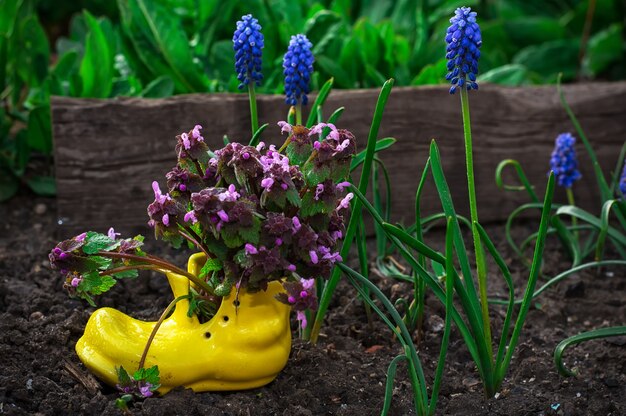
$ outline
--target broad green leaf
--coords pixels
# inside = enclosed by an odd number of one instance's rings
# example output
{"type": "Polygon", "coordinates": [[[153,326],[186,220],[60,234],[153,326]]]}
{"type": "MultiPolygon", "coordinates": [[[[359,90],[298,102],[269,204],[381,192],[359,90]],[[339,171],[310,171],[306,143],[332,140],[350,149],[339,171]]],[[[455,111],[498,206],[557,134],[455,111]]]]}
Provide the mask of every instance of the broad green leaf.
{"type": "Polygon", "coordinates": [[[607,69],[614,63],[624,59],[624,45],[623,26],[619,24],[614,24],[608,28],[599,32],[590,38],[583,61],[583,67],[586,72],[591,74],[596,75],[607,69]]]}
{"type": "Polygon", "coordinates": [[[52,149],[51,117],[49,104],[44,106],[37,107],[29,112],[28,123],[28,144],[31,148],[41,152],[47,155],[51,153],[52,149]]]}
{"type": "Polygon", "coordinates": [[[56,196],[56,184],[54,176],[46,176],[38,175],[27,179],[27,184],[36,194],[44,196],[56,196]]]}
{"type": "Polygon", "coordinates": [[[531,83],[530,78],[530,74],[528,70],[524,65],[516,64],[510,64],[495,68],[479,76],[477,81],[512,86],[516,86],[525,85],[531,83]]]}
{"type": "Polygon", "coordinates": [[[20,7],[22,3],[22,0],[0,0],[0,9],[3,13],[0,13],[0,35],[6,35],[9,37],[11,36],[14,29],[15,23],[20,21],[17,18],[17,14],[20,7]]]}
{"type": "Polygon", "coordinates": [[[116,280],[112,277],[107,275],[101,276],[97,273],[90,273],[85,275],[79,287],[83,291],[95,295],[99,295],[106,292],[116,284],[116,280]]]}
{"type": "Polygon", "coordinates": [[[203,279],[212,272],[221,270],[223,268],[223,264],[222,263],[219,259],[215,258],[207,258],[205,263],[200,271],[198,278],[203,279]]]}
{"type": "Polygon", "coordinates": [[[8,200],[16,194],[19,187],[19,182],[18,178],[13,175],[7,170],[0,165],[0,202],[8,200]]]}
{"type": "Polygon", "coordinates": [[[83,252],[86,254],[94,254],[110,246],[113,242],[107,235],[90,231],[86,235],[86,242],[82,248],[83,252]]]}
{"type": "Polygon", "coordinates": [[[61,55],[51,72],[61,80],[70,80],[71,75],[75,73],[78,66],[78,54],[75,50],[71,50],[61,55]]]}
{"type": "Polygon", "coordinates": [[[19,40],[14,51],[17,59],[16,64],[16,69],[21,79],[31,87],[41,86],[48,73],[49,53],[49,47],[46,35],[36,16],[30,16],[21,22],[19,29],[19,40]]]}
{"type": "Polygon", "coordinates": [[[155,76],[169,75],[174,82],[178,93],[205,91],[207,87],[205,78],[200,67],[196,64],[191,53],[191,49],[181,21],[170,11],[155,2],[143,0],[118,0],[122,23],[127,36],[131,38],[136,53],[155,76]]]}
{"type": "Polygon", "coordinates": [[[506,32],[511,41],[519,48],[534,44],[539,44],[558,39],[562,39],[566,37],[566,32],[564,27],[557,19],[545,17],[527,15],[514,19],[507,19],[503,21],[506,32]]]}
{"type": "Polygon", "coordinates": [[[169,76],[165,75],[155,79],[147,85],[140,95],[145,98],[161,98],[170,96],[174,94],[174,83],[169,76]]]}
{"type": "Polygon", "coordinates": [[[303,32],[312,43],[313,45],[313,54],[316,58],[325,52],[330,43],[339,38],[340,33],[344,30],[345,26],[344,22],[340,15],[327,10],[323,10],[316,14],[311,18],[306,21],[303,32]]]}
{"type": "Polygon", "coordinates": [[[441,59],[434,64],[426,65],[415,78],[411,81],[411,85],[435,85],[439,84],[446,83],[445,77],[447,73],[447,59],[441,59]]]}
{"type": "Polygon", "coordinates": [[[104,32],[94,17],[89,12],[84,11],[85,20],[88,26],[89,31],[85,39],[86,44],[85,51],[81,64],[79,72],[82,82],[81,97],[103,98],[108,97],[112,89],[113,67],[113,54],[104,32]]]}
{"type": "Polygon", "coordinates": [[[533,45],[525,48],[515,55],[513,59],[513,63],[523,65],[533,72],[535,72],[544,77],[545,81],[555,81],[558,74],[562,71],[564,78],[572,79],[575,75],[578,67],[579,39],[562,39],[548,42],[538,45],[533,45]]]}

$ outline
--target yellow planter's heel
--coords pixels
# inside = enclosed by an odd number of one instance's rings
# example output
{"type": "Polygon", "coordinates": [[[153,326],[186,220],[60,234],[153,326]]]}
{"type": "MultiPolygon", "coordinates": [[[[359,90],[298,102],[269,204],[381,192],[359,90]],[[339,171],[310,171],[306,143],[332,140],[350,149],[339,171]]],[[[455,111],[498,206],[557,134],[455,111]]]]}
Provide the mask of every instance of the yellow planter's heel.
{"type": "MultiPolygon", "coordinates": [[[[274,380],[287,363],[291,345],[291,333],[289,323],[290,307],[277,301],[274,296],[282,291],[280,282],[270,282],[267,291],[250,294],[243,289],[239,293],[239,307],[235,306],[235,291],[223,299],[216,315],[208,322],[201,324],[196,317],[187,318],[188,300],[178,301],[172,315],[164,320],[149,349],[144,367],[159,366],[161,379],[161,386],[158,391],[164,393],[177,386],[185,386],[197,391],[243,390],[262,386],[274,380]]],[[[136,370],[148,338],[156,323],[140,321],[111,308],[102,308],[94,311],[87,324],[84,334],[76,344],[76,350],[82,362],[100,378],[108,384],[113,385],[117,383],[116,367],[122,366],[131,373],[136,370]]],[[[166,273],[175,297],[186,295],[189,289],[189,280],[183,276],[172,273],[166,273]]],[[[205,260],[204,254],[194,254],[189,258],[188,271],[197,276],[205,260]]]]}

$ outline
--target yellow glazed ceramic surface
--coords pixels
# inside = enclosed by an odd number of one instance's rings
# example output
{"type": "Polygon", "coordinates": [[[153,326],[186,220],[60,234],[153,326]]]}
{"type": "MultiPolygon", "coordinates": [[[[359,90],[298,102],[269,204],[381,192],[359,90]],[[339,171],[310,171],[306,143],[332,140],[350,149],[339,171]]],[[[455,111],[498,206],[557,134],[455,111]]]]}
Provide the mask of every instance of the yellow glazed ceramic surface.
{"type": "MultiPolygon", "coordinates": [[[[291,333],[289,325],[289,306],[275,300],[273,296],[283,290],[279,282],[271,282],[267,291],[249,294],[242,289],[239,294],[239,308],[234,306],[235,292],[224,298],[214,318],[201,325],[196,317],[187,318],[188,300],[179,301],[170,317],[164,320],[150,347],[145,364],[146,369],[158,364],[161,380],[160,393],[165,393],[175,387],[183,385],[197,391],[243,390],[259,387],[271,382],[286,365],[291,348],[291,333]]],[[[84,334],[76,344],[76,350],[81,360],[91,371],[108,384],[113,385],[117,383],[116,367],[123,366],[130,374],[136,370],[147,340],[156,323],[140,321],[111,308],[102,308],[94,311],[87,324],[84,334]]],[[[186,295],[189,289],[189,279],[169,272],[167,276],[175,297],[186,295]]],[[[188,271],[197,276],[206,258],[203,254],[194,254],[189,258],[188,271]]]]}

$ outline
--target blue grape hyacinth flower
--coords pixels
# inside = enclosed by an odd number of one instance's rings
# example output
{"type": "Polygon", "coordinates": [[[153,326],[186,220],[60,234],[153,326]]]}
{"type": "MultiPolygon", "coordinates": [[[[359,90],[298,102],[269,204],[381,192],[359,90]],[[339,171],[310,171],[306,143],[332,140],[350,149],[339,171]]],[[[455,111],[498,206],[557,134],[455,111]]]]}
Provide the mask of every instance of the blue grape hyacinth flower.
{"type": "Polygon", "coordinates": [[[578,169],[578,163],[574,146],[575,145],[576,138],[569,133],[562,133],[557,138],[555,142],[555,147],[550,160],[550,167],[555,176],[558,185],[567,188],[571,188],[574,182],[582,177],[578,169]]]}
{"type": "Polygon", "coordinates": [[[480,27],[476,21],[477,12],[472,12],[470,7],[460,7],[455,10],[455,14],[450,20],[451,25],[447,30],[445,40],[447,44],[447,48],[446,59],[448,59],[447,68],[449,72],[446,76],[446,80],[451,82],[450,94],[454,94],[457,88],[478,89],[478,85],[476,81],[476,76],[478,72],[478,61],[480,57],[480,49],[482,42],[480,27]]]}
{"type": "Polygon", "coordinates": [[[624,165],[620,178],[619,184],[619,188],[622,194],[624,199],[626,199],[626,158],[624,161],[624,165]]]}
{"type": "Polygon", "coordinates": [[[305,35],[300,34],[292,36],[287,51],[284,56],[283,63],[285,82],[286,103],[294,106],[300,103],[304,105],[308,103],[309,84],[313,69],[314,58],[311,50],[312,44],[305,35]]]}
{"type": "Polygon", "coordinates": [[[264,46],[264,38],[261,32],[262,27],[252,15],[248,14],[243,16],[236,24],[236,29],[233,36],[233,48],[235,52],[235,67],[237,74],[237,78],[240,82],[239,89],[242,89],[251,83],[259,85],[263,77],[261,72],[262,66],[262,50],[264,46]]]}

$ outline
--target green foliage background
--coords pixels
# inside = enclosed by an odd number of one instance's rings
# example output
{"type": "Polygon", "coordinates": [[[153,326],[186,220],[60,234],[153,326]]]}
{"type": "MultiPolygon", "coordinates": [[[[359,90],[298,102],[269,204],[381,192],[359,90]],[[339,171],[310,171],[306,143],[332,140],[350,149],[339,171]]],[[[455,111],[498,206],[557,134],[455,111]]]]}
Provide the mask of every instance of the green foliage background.
{"type": "Polygon", "coordinates": [[[626,61],[624,45],[624,3],[619,0],[597,0],[587,42],[582,41],[589,2],[580,0],[439,0],[320,0],[250,0],[246,1],[202,0],[82,0],[78,1],[32,0],[0,0],[0,201],[10,198],[22,184],[43,195],[55,195],[51,155],[52,144],[49,97],[53,95],[101,98],[120,96],[161,97],[184,93],[237,91],[232,44],[235,23],[243,14],[252,13],[261,23],[266,42],[263,57],[264,81],[258,92],[282,94],[282,58],[291,35],[304,32],[314,45],[315,67],[312,89],[317,90],[327,78],[334,77],[336,88],[380,87],[387,78],[395,78],[397,85],[421,85],[445,83],[445,30],[456,7],[467,5],[478,11],[483,37],[480,80],[507,85],[529,85],[555,82],[558,73],[563,71],[565,80],[596,79],[618,80],[626,78],[626,61]]]}

